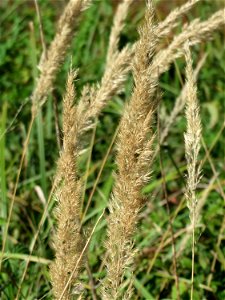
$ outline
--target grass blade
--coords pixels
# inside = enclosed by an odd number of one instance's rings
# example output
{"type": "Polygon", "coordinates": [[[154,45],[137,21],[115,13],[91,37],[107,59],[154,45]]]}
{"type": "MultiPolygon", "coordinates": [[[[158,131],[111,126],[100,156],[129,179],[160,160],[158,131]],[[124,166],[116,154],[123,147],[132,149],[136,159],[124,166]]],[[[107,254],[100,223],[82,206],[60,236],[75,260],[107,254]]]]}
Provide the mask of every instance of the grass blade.
{"type": "Polygon", "coordinates": [[[1,209],[1,218],[3,219],[2,226],[2,233],[4,233],[5,221],[7,218],[7,196],[6,179],[5,160],[5,140],[6,132],[7,110],[7,102],[5,102],[3,106],[3,107],[0,120],[0,176],[1,196],[1,204],[2,202],[1,209]]]}

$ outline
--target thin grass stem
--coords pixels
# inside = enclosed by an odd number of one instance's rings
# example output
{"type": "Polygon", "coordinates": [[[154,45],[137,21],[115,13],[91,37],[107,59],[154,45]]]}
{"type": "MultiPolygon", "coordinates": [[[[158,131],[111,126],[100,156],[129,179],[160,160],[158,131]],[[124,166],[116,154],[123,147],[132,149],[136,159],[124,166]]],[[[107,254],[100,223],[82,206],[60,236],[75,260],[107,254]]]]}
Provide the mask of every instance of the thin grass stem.
{"type": "MultiPolygon", "coordinates": [[[[8,216],[5,230],[3,237],[2,248],[1,254],[5,252],[6,242],[8,234],[9,227],[12,215],[14,205],[20,176],[24,162],[25,158],[29,143],[31,132],[34,122],[35,118],[34,120],[33,114],[32,116],[29,125],[27,134],[23,149],[18,170],[15,184],[12,197],[11,204],[10,204],[8,216]]],[[[1,272],[2,260],[2,255],[0,255],[0,270],[1,272]]]]}

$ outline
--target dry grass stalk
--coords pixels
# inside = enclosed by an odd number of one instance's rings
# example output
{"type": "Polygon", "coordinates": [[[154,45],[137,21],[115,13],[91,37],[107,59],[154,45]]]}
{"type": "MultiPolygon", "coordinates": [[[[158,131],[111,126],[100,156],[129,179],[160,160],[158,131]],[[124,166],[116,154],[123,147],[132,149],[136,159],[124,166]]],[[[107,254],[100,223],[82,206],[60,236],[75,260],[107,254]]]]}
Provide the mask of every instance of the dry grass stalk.
{"type": "Polygon", "coordinates": [[[123,0],[118,6],[114,17],[113,24],[111,31],[109,42],[109,46],[108,47],[106,64],[107,66],[113,63],[114,59],[118,55],[118,51],[119,37],[124,27],[126,18],[131,4],[134,0],[123,0]]]}
{"type": "Polygon", "coordinates": [[[182,31],[179,35],[175,36],[173,40],[167,48],[162,50],[155,56],[154,61],[156,69],[159,75],[165,72],[169,69],[171,63],[176,59],[183,55],[183,49],[185,42],[189,41],[190,46],[195,45],[199,43],[212,37],[213,32],[221,27],[225,25],[225,9],[221,9],[215,13],[207,20],[202,22],[198,19],[196,19],[189,24],[188,26],[184,27],[182,31]]]}
{"type": "MultiPolygon", "coordinates": [[[[76,107],[74,104],[75,92],[73,83],[76,73],[70,71],[68,78],[66,94],[64,100],[63,125],[64,138],[63,139],[63,149],[58,164],[57,175],[56,175],[59,186],[57,193],[58,206],[56,212],[58,224],[56,233],[54,237],[54,248],[56,252],[56,258],[50,269],[51,278],[53,289],[53,293],[56,299],[59,299],[66,285],[71,273],[74,268],[82,250],[83,249],[84,241],[80,231],[80,210],[81,186],[80,180],[78,179],[76,163],[79,151],[78,152],[77,138],[79,134],[77,126],[81,117],[78,113],[76,107]]],[[[71,299],[72,291],[76,282],[81,265],[81,261],[73,275],[71,282],[62,299],[71,299]]]]}
{"type": "Polygon", "coordinates": [[[178,25],[177,20],[190,10],[196,3],[200,1],[201,0],[190,0],[183,5],[173,10],[166,18],[166,19],[159,23],[158,28],[159,26],[159,34],[161,38],[167,36],[172,30],[174,28],[178,25]]]}
{"type": "Polygon", "coordinates": [[[77,26],[79,17],[82,11],[86,9],[90,3],[91,0],[70,0],[65,9],[60,19],[58,24],[58,28],[55,36],[46,54],[46,58],[43,59],[39,67],[41,72],[39,77],[34,91],[32,97],[32,112],[35,117],[39,109],[45,102],[47,96],[51,90],[53,86],[53,82],[55,78],[60,65],[63,61],[65,57],[67,50],[71,43],[74,32],[75,27],[77,26]]]}
{"type": "Polygon", "coordinates": [[[200,178],[200,168],[198,165],[198,156],[200,148],[201,138],[201,121],[199,111],[199,106],[197,98],[197,89],[196,82],[194,78],[192,66],[192,61],[190,49],[188,43],[185,46],[186,71],[187,91],[186,112],[187,128],[186,132],[184,136],[185,142],[185,152],[187,163],[187,180],[186,191],[187,205],[189,209],[190,213],[190,217],[192,228],[192,262],[191,295],[191,299],[193,299],[194,270],[194,255],[195,237],[196,215],[198,200],[197,201],[196,191],[200,178]]]}
{"type": "MultiPolygon", "coordinates": [[[[112,198],[109,205],[110,213],[108,220],[108,238],[106,242],[106,248],[108,251],[108,257],[106,261],[107,273],[106,277],[102,285],[102,299],[106,300],[117,299],[121,299],[123,293],[121,291],[123,280],[125,270],[131,265],[134,253],[133,248],[132,236],[135,230],[138,215],[139,211],[143,205],[144,201],[141,191],[143,187],[149,180],[149,164],[152,154],[153,137],[151,127],[155,110],[158,102],[154,99],[157,85],[157,78],[152,75],[152,66],[151,61],[155,50],[157,38],[157,29],[154,24],[153,19],[154,13],[150,2],[148,2],[145,23],[140,32],[140,39],[136,46],[136,50],[133,65],[133,71],[135,86],[130,102],[126,107],[120,125],[120,130],[118,135],[117,146],[118,150],[116,160],[118,170],[116,175],[112,198]]],[[[130,299],[132,294],[129,288],[123,299],[130,299]]]]}

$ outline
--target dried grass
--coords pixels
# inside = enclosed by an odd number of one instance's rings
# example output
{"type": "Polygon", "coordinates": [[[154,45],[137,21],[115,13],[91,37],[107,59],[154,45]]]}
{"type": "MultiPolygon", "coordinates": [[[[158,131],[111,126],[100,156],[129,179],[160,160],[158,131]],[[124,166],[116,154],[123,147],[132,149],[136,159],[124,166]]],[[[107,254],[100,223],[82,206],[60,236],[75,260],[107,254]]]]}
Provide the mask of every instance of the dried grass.
{"type": "Polygon", "coordinates": [[[78,23],[79,17],[84,10],[87,9],[91,2],[91,0],[70,0],[65,8],[63,13],[59,20],[58,25],[57,31],[53,40],[47,51],[42,58],[39,67],[41,73],[39,77],[34,91],[32,97],[32,114],[36,116],[39,108],[45,103],[47,96],[52,89],[55,78],[59,68],[65,57],[68,48],[71,44],[75,29],[78,23]]]}
{"type": "Polygon", "coordinates": [[[191,290],[191,299],[193,299],[194,279],[194,270],[195,248],[195,228],[197,220],[196,219],[196,214],[198,202],[196,192],[197,187],[200,180],[200,176],[201,170],[198,161],[198,156],[200,148],[201,140],[201,133],[202,129],[201,124],[201,120],[199,110],[199,105],[197,99],[197,87],[193,72],[192,65],[192,61],[190,49],[188,43],[185,46],[186,71],[187,91],[186,112],[187,128],[186,132],[184,136],[185,142],[185,152],[187,163],[187,173],[188,171],[186,191],[187,205],[189,209],[192,228],[192,267],[191,290]]]}
{"type": "Polygon", "coordinates": [[[194,5],[200,1],[201,0],[190,0],[181,6],[177,8],[174,9],[166,18],[166,19],[159,23],[158,28],[159,26],[159,34],[160,38],[162,38],[168,36],[169,34],[173,29],[173,28],[177,27],[178,23],[178,19],[180,18],[190,10],[191,10],[194,5]]]}
{"type": "MultiPolygon", "coordinates": [[[[58,205],[56,210],[57,230],[54,239],[54,247],[56,254],[56,258],[54,262],[51,266],[50,272],[53,289],[53,293],[56,299],[59,299],[78,259],[82,251],[84,244],[84,240],[80,228],[80,200],[82,191],[81,187],[81,183],[77,173],[77,158],[79,154],[78,146],[79,134],[78,125],[81,118],[74,103],[75,97],[75,92],[73,82],[77,74],[71,71],[68,76],[67,87],[66,94],[64,98],[63,127],[64,138],[63,139],[63,149],[58,162],[58,166],[56,175],[56,179],[58,183],[58,187],[56,195],[58,205]]],[[[65,292],[62,300],[70,299],[77,279],[82,262],[82,260],[74,274],[69,286],[65,292]]]]}
{"type": "MultiPolygon", "coordinates": [[[[149,161],[151,160],[152,152],[153,137],[151,128],[154,117],[154,113],[158,103],[155,97],[157,82],[156,78],[151,76],[152,72],[152,67],[151,60],[154,54],[157,38],[157,29],[154,24],[154,14],[153,7],[148,3],[144,26],[140,30],[140,39],[137,45],[133,64],[134,90],[130,101],[126,106],[121,120],[117,143],[117,151],[116,162],[118,170],[115,179],[112,198],[109,205],[110,213],[108,220],[108,238],[106,242],[106,248],[108,252],[108,256],[106,261],[107,273],[106,277],[102,285],[102,299],[106,300],[113,299],[121,299],[123,292],[121,292],[125,270],[131,266],[133,258],[133,247],[132,236],[135,230],[138,214],[145,201],[140,193],[142,188],[149,180],[149,161]]],[[[131,297],[132,292],[129,288],[124,295],[124,299],[131,297]]]]}

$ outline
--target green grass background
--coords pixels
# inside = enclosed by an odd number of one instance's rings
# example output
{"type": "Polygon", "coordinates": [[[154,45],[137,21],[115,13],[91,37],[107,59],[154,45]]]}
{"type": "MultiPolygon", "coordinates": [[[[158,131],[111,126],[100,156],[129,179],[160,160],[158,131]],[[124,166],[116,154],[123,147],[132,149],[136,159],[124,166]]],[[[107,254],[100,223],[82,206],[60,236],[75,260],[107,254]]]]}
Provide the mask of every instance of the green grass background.
{"type": "MultiPolygon", "coordinates": [[[[14,299],[25,265],[31,244],[46,203],[41,200],[36,191],[40,187],[46,199],[49,194],[53,180],[59,149],[56,137],[54,103],[56,103],[59,121],[61,125],[62,98],[65,88],[66,75],[72,58],[73,66],[79,69],[79,78],[76,82],[78,96],[83,85],[87,83],[95,84],[100,81],[104,70],[109,34],[117,1],[103,0],[96,1],[84,14],[72,46],[58,75],[52,93],[37,120],[31,134],[31,138],[20,180],[10,226],[0,280],[0,299],[14,299]]],[[[1,0],[0,5],[0,92],[0,182],[1,212],[0,227],[3,234],[20,159],[27,133],[31,110],[30,98],[38,73],[37,65],[42,51],[37,17],[33,1],[13,0],[1,0]]],[[[208,149],[212,148],[210,156],[217,173],[217,179],[212,184],[202,211],[200,225],[196,231],[195,300],[210,299],[225,299],[225,284],[224,201],[218,185],[225,186],[224,166],[224,71],[225,67],[224,46],[224,31],[214,33],[213,40],[193,48],[194,65],[206,53],[207,59],[199,75],[198,84],[198,97],[200,102],[203,127],[203,138],[208,149]],[[212,273],[212,264],[215,254],[217,258],[215,267],[212,273]],[[210,274],[212,274],[211,285],[207,284],[210,274]],[[222,242],[217,244],[220,237],[222,242]]],[[[158,157],[153,166],[152,180],[144,190],[149,201],[141,213],[135,243],[138,250],[135,262],[134,275],[135,299],[177,299],[172,264],[172,248],[169,233],[163,244],[161,239],[169,227],[158,157]],[[146,273],[157,250],[158,254],[150,273],[146,273]]],[[[183,113],[172,126],[169,136],[161,150],[169,200],[171,216],[176,215],[173,222],[177,251],[186,233],[185,229],[190,221],[184,198],[186,164],[185,161],[183,135],[186,124],[183,113]]],[[[97,122],[96,130],[90,131],[82,142],[82,146],[85,150],[80,159],[79,165],[81,177],[88,173],[84,203],[84,208],[90,194],[122,114],[125,101],[129,99],[132,87],[132,80],[130,75],[123,93],[111,100],[97,122]]],[[[54,230],[53,199],[49,209],[47,219],[38,238],[28,270],[20,295],[20,299],[52,299],[48,271],[48,263],[55,257],[51,247],[52,235],[54,230]]],[[[91,228],[107,204],[113,183],[115,148],[114,146],[106,162],[84,222],[84,230],[88,236],[91,228]]],[[[161,109],[161,121],[162,127],[181,89],[184,78],[184,62],[181,58],[161,78],[160,84],[163,94],[161,109]]],[[[105,251],[103,245],[105,239],[106,221],[102,219],[90,243],[88,258],[93,281],[97,288],[106,272],[100,267],[105,251]]],[[[42,0],[38,2],[41,10],[45,39],[48,46],[54,35],[57,20],[66,1],[42,0]]],[[[189,299],[191,270],[191,241],[189,240],[177,262],[177,270],[180,280],[181,299],[189,299]]],[[[136,29],[144,14],[144,1],[139,0],[132,8],[121,36],[120,47],[135,41],[138,36],[136,29]]],[[[201,1],[182,21],[184,22],[197,17],[205,19],[218,9],[224,6],[224,1],[201,1]]],[[[214,175],[208,158],[203,165],[202,178],[198,193],[200,198],[204,195],[214,175]]],[[[162,19],[175,7],[184,1],[156,1],[157,17],[162,19]]],[[[80,278],[86,287],[85,299],[91,299],[90,275],[85,269],[80,278]]],[[[200,157],[203,160],[206,154],[202,146],[200,157]]],[[[125,281],[131,276],[128,271],[125,281]]]]}

